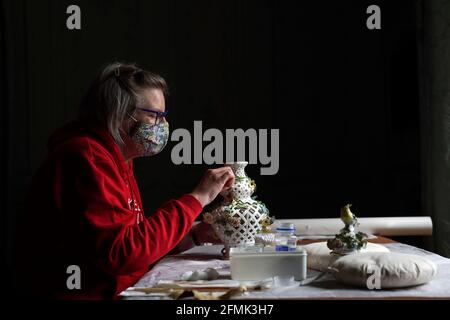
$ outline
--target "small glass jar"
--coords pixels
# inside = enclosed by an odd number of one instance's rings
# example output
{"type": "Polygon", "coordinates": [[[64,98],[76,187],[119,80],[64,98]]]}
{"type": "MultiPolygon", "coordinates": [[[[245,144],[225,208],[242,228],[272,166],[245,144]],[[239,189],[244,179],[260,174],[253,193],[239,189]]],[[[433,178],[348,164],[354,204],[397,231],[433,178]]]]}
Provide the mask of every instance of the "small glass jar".
{"type": "Polygon", "coordinates": [[[275,239],[276,245],[275,247],[276,251],[295,251],[297,244],[297,238],[295,235],[295,225],[292,223],[281,223],[276,227],[276,232],[275,239]]]}
{"type": "Polygon", "coordinates": [[[294,234],[292,237],[291,235],[288,239],[287,246],[288,244],[288,251],[296,251],[297,249],[297,240],[298,240],[296,236],[294,234]]]}

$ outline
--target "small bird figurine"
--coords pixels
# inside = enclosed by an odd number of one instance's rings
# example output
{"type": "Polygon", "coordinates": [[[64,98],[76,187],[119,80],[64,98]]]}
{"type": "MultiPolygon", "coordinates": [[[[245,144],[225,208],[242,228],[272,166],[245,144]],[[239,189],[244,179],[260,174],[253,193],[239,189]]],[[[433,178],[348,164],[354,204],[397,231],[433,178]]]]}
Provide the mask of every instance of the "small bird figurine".
{"type": "Polygon", "coordinates": [[[341,208],[341,213],[340,217],[343,222],[344,222],[346,226],[353,225],[354,225],[357,223],[357,219],[355,215],[350,211],[350,206],[351,208],[352,204],[348,204],[342,207],[341,208]]]}

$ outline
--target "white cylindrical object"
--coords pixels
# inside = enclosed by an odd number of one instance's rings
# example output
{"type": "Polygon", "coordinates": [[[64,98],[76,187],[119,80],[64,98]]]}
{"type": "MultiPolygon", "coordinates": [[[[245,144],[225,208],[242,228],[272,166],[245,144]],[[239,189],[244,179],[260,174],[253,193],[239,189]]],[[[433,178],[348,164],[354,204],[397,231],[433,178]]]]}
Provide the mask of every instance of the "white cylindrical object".
{"type": "MultiPolygon", "coordinates": [[[[359,226],[357,226],[357,231],[366,232],[364,233],[384,236],[431,236],[433,232],[433,226],[431,218],[428,216],[418,216],[416,217],[387,217],[365,218],[358,218],[359,226]]],[[[277,222],[281,222],[294,223],[296,228],[296,234],[301,236],[306,235],[335,235],[344,227],[344,223],[338,218],[329,218],[327,219],[277,219],[277,222]]]]}

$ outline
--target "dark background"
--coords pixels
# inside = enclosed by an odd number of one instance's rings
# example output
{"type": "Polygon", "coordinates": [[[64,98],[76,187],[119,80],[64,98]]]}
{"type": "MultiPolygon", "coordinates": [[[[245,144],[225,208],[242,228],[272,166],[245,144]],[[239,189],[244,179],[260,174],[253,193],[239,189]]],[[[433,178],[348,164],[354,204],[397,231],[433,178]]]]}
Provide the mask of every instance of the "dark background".
{"type": "MultiPolygon", "coordinates": [[[[203,128],[276,128],[280,129],[280,167],[277,176],[260,176],[258,165],[249,165],[247,172],[258,184],[257,195],[277,218],[301,218],[338,217],[340,205],[354,203],[354,211],[359,217],[423,215],[421,156],[421,113],[419,100],[418,51],[422,2],[410,0],[396,1],[244,1],[240,0],[202,1],[30,1],[1,1],[1,116],[2,184],[7,192],[2,193],[2,244],[10,256],[13,245],[16,213],[22,209],[29,181],[46,154],[46,140],[55,129],[74,117],[80,98],[101,66],[116,60],[134,62],[165,77],[170,86],[171,94],[167,102],[171,129],[186,128],[193,133],[193,120],[203,120],[203,128]],[[368,30],[366,9],[371,3],[381,6],[382,30],[368,30]],[[66,8],[73,3],[81,7],[81,30],[68,30],[66,8]]],[[[164,152],[156,157],[136,160],[135,168],[147,214],[169,198],[191,191],[207,166],[171,164],[170,152],[175,143],[169,143],[164,152]]],[[[46,214],[36,208],[36,214],[46,214]]]]}
{"type": "MultiPolygon", "coordinates": [[[[276,176],[259,176],[259,165],[248,166],[248,173],[258,183],[258,197],[264,200],[278,218],[336,217],[342,204],[352,202],[360,216],[401,215],[417,215],[420,211],[419,150],[419,113],[417,81],[415,9],[413,1],[379,1],[382,11],[382,30],[368,30],[366,9],[373,1],[298,2],[294,1],[228,1],[78,1],[82,18],[82,29],[74,32],[66,28],[66,8],[74,1],[27,1],[10,4],[20,9],[23,21],[14,21],[12,16],[6,17],[10,26],[24,23],[13,30],[15,68],[20,67],[18,76],[23,76],[23,87],[13,88],[22,93],[11,110],[9,126],[13,162],[11,166],[13,178],[20,174],[20,184],[24,186],[45,156],[47,138],[55,128],[74,117],[81,95],[102,64],[116,60],[136,62],[165,76],[171,88],[171,95],[167,102],[171,129],[186,128],[193,133],[193,120],[203,120],[203,128],[280,128],[280,170],[276,176]]],[[[174,166],[169,153],[175,141],[160,156],[136,161],[136,171],[146,208],[150,211],[166,199],[191,190],[205,168],[192,165],[174,166]]]]}

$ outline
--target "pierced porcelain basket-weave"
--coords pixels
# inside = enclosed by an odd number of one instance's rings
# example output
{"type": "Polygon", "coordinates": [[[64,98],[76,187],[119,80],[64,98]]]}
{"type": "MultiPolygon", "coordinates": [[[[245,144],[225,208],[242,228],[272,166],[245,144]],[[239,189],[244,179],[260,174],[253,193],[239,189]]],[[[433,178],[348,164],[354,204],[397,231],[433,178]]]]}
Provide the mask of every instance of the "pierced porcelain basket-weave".
{"type": "Polygon", "coordinates": [[[205,213],[204,220],[212,225],[217,235],[224,244],[225,248],[222,252],[227,256],[230,246],[234,245],[255,244],[255,235],[261,231],[264,223],[269,217],[269,211],[263,203],[251,197],[256,188],[255,182],[246,175],[245,169],[247,162],[226,163],[225,166],[230,166],[235,175],[235,182],[232,188],[223,193],[224,200],[221,205],[209,213],[205,213]]]}

